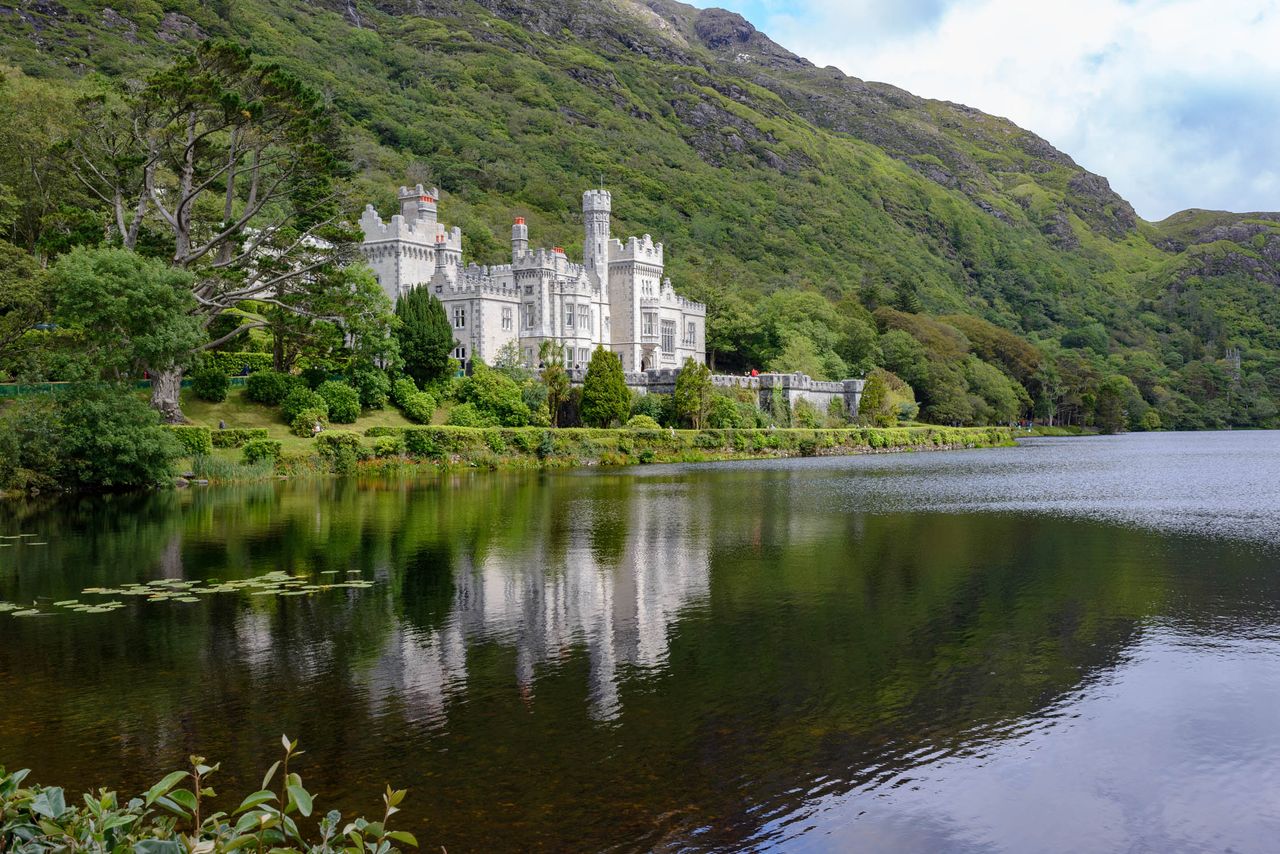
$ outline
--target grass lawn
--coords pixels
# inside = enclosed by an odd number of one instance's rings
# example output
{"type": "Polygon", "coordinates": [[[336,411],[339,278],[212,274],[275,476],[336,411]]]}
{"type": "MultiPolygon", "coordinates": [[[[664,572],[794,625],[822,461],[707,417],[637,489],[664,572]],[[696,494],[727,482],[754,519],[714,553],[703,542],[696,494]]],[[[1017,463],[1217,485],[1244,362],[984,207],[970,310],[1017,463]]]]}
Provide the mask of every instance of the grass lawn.
{"type": "MultiPolygon", "coordinates": [[[[313,439],[293,436],[282,420],[278,407],[265,406],[248,400],[242,388],[233,388],[229,392],[227,399],[220,403],[211,403],[197,399],[187,388],[182,391],[181,402],[183,411],[191,423],[217,429],[221,419],[228,428],[267,428],[270,438],[281,440],[285,451],[304,450],[313,444],[313,439]]],[[[389,406],[382,410],[364,411],[355,424],[334,424],[331,429],[352,431],[362,433],[370,427],[379,426],[409,427],[414,425],[393,407],[389,406]]]]}

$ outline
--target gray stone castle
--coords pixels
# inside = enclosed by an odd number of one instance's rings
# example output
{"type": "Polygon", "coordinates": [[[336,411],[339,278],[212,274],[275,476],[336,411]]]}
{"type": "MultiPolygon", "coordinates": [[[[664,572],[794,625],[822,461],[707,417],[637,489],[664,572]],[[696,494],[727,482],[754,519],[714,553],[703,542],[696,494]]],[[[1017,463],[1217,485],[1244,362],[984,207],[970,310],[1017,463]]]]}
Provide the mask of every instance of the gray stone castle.
{"type": "Polygon", "coordinates": [[[536,365],[541,342],[552,341],[564,350],[566,366],[584,368],[597,345],[619,354],[625,372],[675,370],[688,358],[705,362],[705,305],[681,298],[664,275],[663,245],[647,235],[622,241],[610,236],[611,196],[605,189],[589,190],[583,194],[584,262],[570,262],[562,247],[531,249],[525,219],[516,217],[511,232],[511,264],[488,266],[463,263],[461,229],[447,227],[438,220],[438,189],[400,187],[399,212],[386,223],[369,204],[359,221],[364,233],[363,253],[383,289],[394,301],[414,287],[428,287],[442,302],[455,333],[455,357],[463,361],[478,358],[491,363],[502,349],[513,342],[526,365],[536,365]]]}

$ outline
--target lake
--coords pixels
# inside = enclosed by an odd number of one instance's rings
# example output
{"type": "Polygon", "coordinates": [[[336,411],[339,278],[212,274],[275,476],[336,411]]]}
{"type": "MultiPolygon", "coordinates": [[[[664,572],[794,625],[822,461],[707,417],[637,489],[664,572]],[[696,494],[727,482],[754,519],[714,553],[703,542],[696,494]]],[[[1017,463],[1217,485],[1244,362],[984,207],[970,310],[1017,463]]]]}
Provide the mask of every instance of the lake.
{"type": "Polygon", "coordinates": [[[135,794],[196,752],[224,765],[213,781],[225,810],[255,788],[286,732],[308,752],[293,763],[325,808],[376,813],[385,783],[410,789],[402,822],[429,850],[470,851],[1272,851],[1280,834],[1280,432],[1242,432],[1028,440],[1013,449],[529,473],[463,473],[398,481],[314,480],[98,498],[0,503],[0,574],[0,599],[41,613],[0,617],[0,765],[33,768],[32,780],[82,789],[104,785],[135,794]],[[86,613],[71,608],[108,600],[123,604],[86,613]]]}

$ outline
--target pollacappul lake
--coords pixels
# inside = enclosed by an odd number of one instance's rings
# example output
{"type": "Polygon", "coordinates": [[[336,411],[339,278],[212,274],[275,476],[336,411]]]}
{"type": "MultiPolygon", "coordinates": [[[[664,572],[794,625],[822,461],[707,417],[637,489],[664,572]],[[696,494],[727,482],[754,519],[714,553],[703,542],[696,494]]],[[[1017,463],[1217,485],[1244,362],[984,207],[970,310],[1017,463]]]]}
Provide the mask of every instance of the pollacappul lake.
{"type": "Polygon", "coordinates": [[[215,806],[229,811],[257,787],[285,732],[307,752],[291,765],[317,795],[317,809],[375,815],[384,784],[410,789],[398,827],[415,832],[425,851],[942,851],[1273,851],[1280,836],[1280,432],[1229,432],[1028,440],[1008,449],[544,472],[461,472],[400,480],[321,479],[0,504],[0,693],[0,765],[33,769],[30,780],[78,791],[105,786],[134,795],[196,753],[221,762],[215,806]]]}

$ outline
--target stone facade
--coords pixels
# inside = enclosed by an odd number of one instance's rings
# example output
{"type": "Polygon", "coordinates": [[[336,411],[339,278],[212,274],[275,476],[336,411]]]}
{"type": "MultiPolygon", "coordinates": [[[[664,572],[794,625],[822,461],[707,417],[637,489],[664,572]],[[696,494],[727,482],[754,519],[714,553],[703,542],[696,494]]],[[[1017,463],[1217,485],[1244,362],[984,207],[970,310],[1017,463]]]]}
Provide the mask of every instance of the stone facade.
{"type": "Polygon", "coordinates": [[[455,331],[456,357],[464,361],[476,357],[491,363],[502,348],[514,341],[526,364],[535,365],[541,342],[551,340],[564,349],[567,367],[585,367],[596,345],[618,352],[626,372],[677,368],[689,357],[704,363],[706,306],[680,297],[664,274],[663,246],[648,235],[623,241],[610,236],[611,196],[603,189],[584,192],[584,262],[571,262],[561,247],[530,249],[527,223],[516,217],[511,234],[512,264],[485,266],[463,264],[461,229],[449,229],[438,220],[438,189],[400,187],[400,212],[385,223],[370,204],[359,221],[364,233],[363,253],[383,289],[394,301],[414,287],[428,287],[442,302],[455,331]]]}

